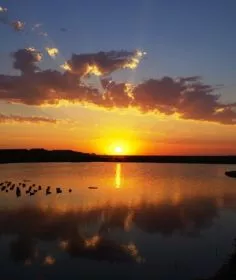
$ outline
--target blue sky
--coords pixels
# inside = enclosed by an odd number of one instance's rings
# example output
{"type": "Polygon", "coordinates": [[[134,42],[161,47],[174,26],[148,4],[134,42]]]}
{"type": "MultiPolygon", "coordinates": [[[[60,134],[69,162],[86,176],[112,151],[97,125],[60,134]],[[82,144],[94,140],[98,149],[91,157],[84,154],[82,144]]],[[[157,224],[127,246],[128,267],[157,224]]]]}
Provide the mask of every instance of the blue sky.
{"type": "MultiPolygon", "coordinates": [[[[145,50],[148,54],[135,74],[127,71],[117,76],[123,79],[134,79],[138,81],[151,77],[156,78],[164,75],[177,76],[199,75],[203,77],[204,81],[214,85],[219,84],[225,84],[224,95],[226,99],[233,99],[236,68],[236,58],[235,54],[236,44],[236,37],[235,33],[236,19],[235,15],[236,1],[232,0],[212,0],[204,1],[182,0],[176,1],[172,0],[131,0],[127,1],[89,0],[71,0],[67,1],[61,0],[30,0],[0,0],[0,5],[8,8],[10,19],[20,19],[30,26],[36,23],[43,23],[42,29],[47,32],[54,45],[58,48],[65,59],[69,58],[72,53],[92,52],[124,49],[131,50],[138,48],[145,50]],[[61,27],[67,28],[68,32],[60,32],[61,27]]],[[[43,38],[32,33],[28,34],[15,32],[9,27],[1,24],[0,29],[1,44],[0,51],[1,64],[0,69],[2,73],[9,72],[11,63],[8,57],[9,52],[14,51],[18,48],[32,46],[42,49],[46,43],[43,38]]],[[[58,63],[48,58],[44,63],[45,67],[57,68],[58,63]]]]}

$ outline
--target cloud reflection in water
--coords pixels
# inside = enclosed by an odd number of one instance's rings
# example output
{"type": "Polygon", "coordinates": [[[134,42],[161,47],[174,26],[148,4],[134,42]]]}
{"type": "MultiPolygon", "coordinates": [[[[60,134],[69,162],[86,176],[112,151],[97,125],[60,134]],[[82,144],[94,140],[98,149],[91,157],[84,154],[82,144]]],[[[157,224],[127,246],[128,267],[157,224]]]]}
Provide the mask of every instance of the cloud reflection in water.
{"type": "Polygon", "coordinates": [[[133,241],[129,239],[128,231],[134,232],[138,229],[146,233],[158,233],[164,236],[176,234],[192,236],[196,236],[202,230],[211,226],[213,220],[218,214],[217,203],[214,199],[208,198],[197,198],[182,201],[174,205],[168,202],[158,204],[143,202],[133,207],[125,205],[114,206],[106,205],[102,207],[62,212],[55,210],[47,210],[34,207],[6,210],[0,211],[0,234],[17,235],[17,238],[10,243],[10,256],[13,261],[28,263],[38,260],[42,264],[48,264],[53,265],[56,261],[55,257],[49,252],[45,255],[40,254],[41,251],[40,246],[41,242],[57,242],[58,249],[72,257],[99,260],[105,260],[111,262],[142,262],[145,258],[139,250],[133,241]],[[117,230],[122,238],[117,237],[117,230]]]}

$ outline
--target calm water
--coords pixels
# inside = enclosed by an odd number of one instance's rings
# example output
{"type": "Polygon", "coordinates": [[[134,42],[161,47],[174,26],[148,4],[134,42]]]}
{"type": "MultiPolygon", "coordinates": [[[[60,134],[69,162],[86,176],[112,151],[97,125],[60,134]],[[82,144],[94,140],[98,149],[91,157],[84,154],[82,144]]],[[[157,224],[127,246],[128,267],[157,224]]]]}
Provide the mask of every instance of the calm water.
{"type": "Polygon", "coordinates": [[[210,277],[217,271],[233,250],[233,241],[236,236],[236,180],[224,176],[224,172],[235,168],[235,166],[208,165],[109,163],[60,163],[56,164],[12,164],[0,166],[0,183],[7,180],[17,183],[29,180],[26,185],[40,185],[44,188],[32,197],[22,192],[18,198],[15,191],[0,192],[0,262],[1,272],[0,279],[61,279],[195,279],[199,277],[210,277]],[[51,186],[52,194],[45,196],[46,186],[51,186]],[[60,187],[64,191],[60,194],[55,194],[55,187],[60,187]],[[94,185],[99,189],[88,189],[94,185]],[[70,187],[72,192],[67,192],[70,187]]]}

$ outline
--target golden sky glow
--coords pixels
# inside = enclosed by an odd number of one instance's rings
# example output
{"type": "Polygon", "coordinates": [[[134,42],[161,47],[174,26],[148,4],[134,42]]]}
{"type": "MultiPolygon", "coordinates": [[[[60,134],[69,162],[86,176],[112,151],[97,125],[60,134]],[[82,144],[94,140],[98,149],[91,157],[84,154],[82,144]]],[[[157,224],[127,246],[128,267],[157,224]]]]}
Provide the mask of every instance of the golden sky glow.
{"type": "Polygon", "coordinates": [[[17,105],[8,105],[9,114],[19,114],[23,109],[26,114],[39,115],[47,117],[52,117],[64,120],[56,124],[40,123],[9,123],[1,124],[1,131],[0,148],[30,148],[41,147],[49,149],[71,149],[79,151],[90,152],[101,154],[116,154],[116,147],[122,147],[122,154],[227,154],[235,153],[236,131],[234,126],[230,126],[197,121],[192,121],[178,120],[171,117],[160,118],[152,115],[142,115],[131,110],[121,111],[107,111],[94,108],[85,108],[76,105],[59,107],[55,108],[49,107],[40,107],[40,109],[32,109],[27,106],[17,105]],[[220,129],[221,133],[217,133],[220,129]]]}

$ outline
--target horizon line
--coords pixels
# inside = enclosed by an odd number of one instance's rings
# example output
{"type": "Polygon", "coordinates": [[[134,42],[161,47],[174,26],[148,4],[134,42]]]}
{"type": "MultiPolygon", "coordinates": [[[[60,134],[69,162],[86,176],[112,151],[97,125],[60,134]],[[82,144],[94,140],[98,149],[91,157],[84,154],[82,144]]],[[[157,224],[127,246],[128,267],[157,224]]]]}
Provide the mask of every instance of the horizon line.
{"type": "Polygon", "coordinates": [[[36,148],[0,148],[0,151],[33,151],[60,152],[71,152],[83,154],[91,156],[97,156],[116,157],[120,157],[118,158],[127,157],[236,157],[236,153],[234,154],[100,154],[92,152],[84,152],[76,150],[66,149],[56,149],[36,148]]]}

